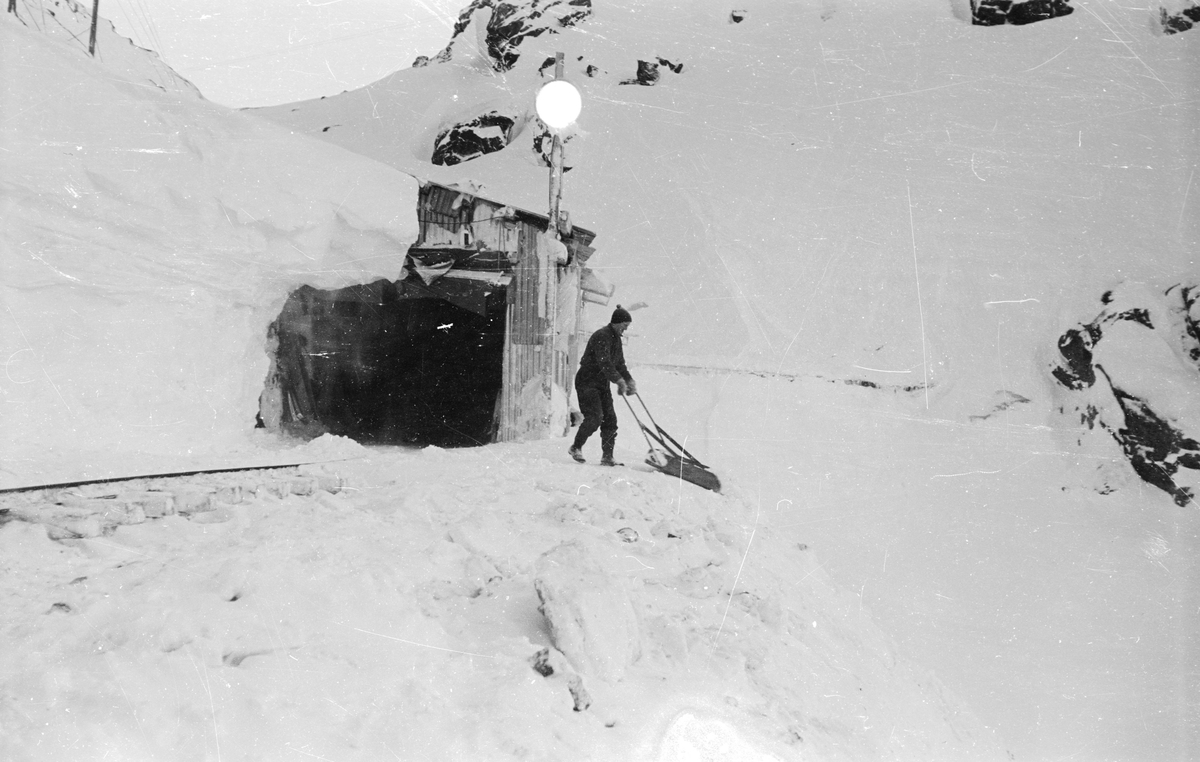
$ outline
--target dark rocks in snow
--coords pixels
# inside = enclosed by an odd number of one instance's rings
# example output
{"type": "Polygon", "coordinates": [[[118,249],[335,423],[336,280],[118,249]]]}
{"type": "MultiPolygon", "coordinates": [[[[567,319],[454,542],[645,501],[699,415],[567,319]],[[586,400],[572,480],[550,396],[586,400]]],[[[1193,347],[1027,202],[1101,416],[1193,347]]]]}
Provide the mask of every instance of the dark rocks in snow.
{"type": "MultiPolygon", "coordinates": [[[[532,143],[532,149],[534,153],[538,155],[542,164],[546,167],[550,167],[552,164],[551,155],[553,143],[553,137],[547,129],[543,129],[540,133],[534,136],[532,143]]],[[[563,170],[564,174],[572,170],[572,166],[564,163],[563,170]]],[[[564,147],[569,142],[572,136],[568,135],[563,138],[564,147]]]]}
{"type": "Polygon", "coordinates": [[[1100,337],[1100,330],[1094,326],[1088,325],[1075,329],[1069,329],[1059,338],[1058,347],[1062,362],[1052,369],[1052,374],[1059,384],[1069,389],[1078,391],[1090,387],[1095,383],[1096,377],[1092,362],[1091,348],[1100,337]]]}
{"type": "Polygon", "coordinates": [[[651,86],[656,85],[660,77],[657,63],[644,61],[639,59],[637,63],[637,75],[633,78],[620,81],[619,85],[634,85],[651,86]]]}
{"type": "Polygon", "coordinates": [[[1200,372],[1200,288],[1194,287],[1180,287],[1180,296],[1183,307],[1183,325],[1186,336],[1186,354],[1200,372]]]}
{"type": "MultiPolygon", "coordinates": [[[[923,392],[926,388],[924,384],[897,385],[887,385],[865,379],[851,378],[837,378],[833,379],[825,379],[831,383],[838,383],[853,386],[857,386],[870,389],[876,389],[904,393],[923,392]]],[[[934,384],[930,384],[930,388],[933,388],[934,384]]]]}
{"type": "Polygon", "coordinates": [[[474,22],[485,25],[476,34],[480,47],[485,49],[492,68],[499,72],[511,71],[520,58],[520,45],[525,39],[538,37],[547,32],[557,33],[559,29],[575,26],[592,15],[592,0],[531,0],[523,3],[504,0],[473,0],[460,14],[452,32],[451,41],[442,51],[431,59],[423,56],[414,61],[413,67],[425,66],[432,62],[443,62],[451,60],[456,43],[474,22]]]}
{"type": "Polygon", "coordinates": [[[972,24],[984,26],[994,26],[1008,24],[1023,25],[1069,15],[1074,11],[1067,0],[971,0],[972,24]]]}
{"type": "MultiPolygon", "coordinates": [[[[1169,494],[1180,507],[1192,503],[1200,474],[1200,418],[1195,415],[1200,394],[1200,298],[1200,286],[1175,284],[1158,296],[1139,286],[1104,294],[1100,301],[1106,306],[1094,320],[1065,331],[1058,341],[1058,352],[1050,370],[1058,386],[1067,391],[1060,411],[1075,417],[1082,428],[1079,443],[1093,431],[1111,439],[1139,478],[1169,494]]],[[[1112,485],[1105,483],[1102,493],[1112,492],[1112,485]]]]}
{"type": "Polygon", "coordinates": [[[564,679],[573,702],[573,711],[580,712],[587,710],[592,702],[590,695],[583,684],[582,678],[572,670],[561,652],[551,648],[547,647],[541,649],[529,660],[534,671],[546,678],[564,679]]]}
{"type": "Polygon", "coordinates": [[[451,166],[491,153],[501,150],[510,142],[516,120],[510,116],[493,111],[455,125],[440,132],[435,139],[431,162],[438,165],[451,166]]]}
{"type": "Polygon", "coordinates": [[[684,66],[682,63],[676,64],[666,59],[660,57],[657,59],[658,63],[668,68],[674,73],[678,74],[682,72],[684,66]]]}
{"type": "Polygon", "coordinates": [[[970,415],[968,420],[977,421],[986,420],[998,414],[1021,404],[1026,404],[1030,402],[1030,399],[1014,392],[1007,390],[998,390],[994,396],[995,402],[989,413],[978,415],[970,415]]]}
{"type": "Polygon", "coordinates": [[[544,677],[549,677],[555,674],[554,666],[550,662],[550,648],[543,648],[536,653],[531,659],[531,665],[536,672],[544,677]]]}
{"type": "Polygon", "coordinates": [[[1124,414],[1125,424],[1116,436],[1134,470],[1142,480],[1170,494],[1178,505],[1184,506],[1191,502],[1194,495],[1190,488],[1177,485],[1173,477],[1181,467],[1200,471],[1200,442],[1187,436],[1155,412],[1146,401],[1138,398],[1113,385],[1112,391],[1124,414]]]}
{"type": "Polygon", "coordinates": [[[729,19],[730,23],[737,24],[742,22],[749,13],[745,10],[734,10],[730,12],[729,19]]]}
{"type": "Polygon", "coordinates": [[[637,60],[637,77],[620,81],[619,85],[631,85],[654,86],[659,80],[661,75],[659,70],[659,66],[664,66],[674,73],[681,73],[684,65],[681,63],[677,64],[661,57],[653,61],[637,60]]]}
{"type": "Polygon", "coordinates": [[[1200,21],[1200,5],[1193,3],[1188,7],[1181,8],[1178,12],[1171,13],[1167,8],[1160,6],[1158,23],[1164,34],[1176,34],[1189,30],[1200,21]]]}

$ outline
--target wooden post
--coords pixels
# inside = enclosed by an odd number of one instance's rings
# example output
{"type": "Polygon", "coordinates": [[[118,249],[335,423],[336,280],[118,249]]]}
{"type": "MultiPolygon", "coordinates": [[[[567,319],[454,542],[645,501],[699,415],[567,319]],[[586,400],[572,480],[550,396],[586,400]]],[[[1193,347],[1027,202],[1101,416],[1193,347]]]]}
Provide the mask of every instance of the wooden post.
{"type": "MultiPolygon", "coordinates": [[[[552,238],[558,238],[559,210],[561,201],[563,152],[561,137],[555,132],[553,139],[551,154],[551,163],[549,193],[549,208],[550,206],[548,233],[552,238]]],[[[564,54],[556,51],[555,80],[562,79],[564,68],[564,54]]]]}
{"type": "Polygon", "coordinates": [[[8,12],[15,15],[16,13],[16,0],[9,0],[8,5],[8,12]]]}
{"type": "Polygon", "coordinates": [[[100,0],[94,0],[93,10],[90,35],[89,52],[94,58],[95,52],[97,32],[98,10],[100,0]]]}
{"type": "Polygon", "coordinates": [[[551,155],[550,202],[550,208],[548,232],[552,238],[558,238],[559,212],[561,202],[562,184],[563,149],[560,135],[554,134],[551,155]]]}

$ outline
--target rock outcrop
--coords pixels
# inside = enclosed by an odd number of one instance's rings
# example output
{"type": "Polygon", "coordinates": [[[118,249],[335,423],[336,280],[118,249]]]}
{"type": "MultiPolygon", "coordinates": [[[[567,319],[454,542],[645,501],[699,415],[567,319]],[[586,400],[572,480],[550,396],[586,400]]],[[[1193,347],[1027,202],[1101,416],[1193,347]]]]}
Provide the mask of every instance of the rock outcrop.
{"type": "Polygon", "coordinates": [[[439,133],[434,142],[434,149],[430,160],[433,164],[450,166],[501,150],[509,144],[515,132],[514,128],[518,120],[515,116],[504,114],[494,110],[446,128],[439,133]]]}
{"type": "Polygon", "coordinates": [[[1164,34],[1177,34],[1191,29],[1200,22],[1200,5],[1193,0],[1184,0],[1170,4],[1174,8],[1170,8],[1165,5],[1159,5],[1158,25],[1164,34]]]}
{"type": "Polygon", "coordinates": [[[993,26],[1009,24],[1016,25],[1024,25],[1068,15],[1074,10],[1067,0],[971,0],[972,23],[976,25],[993,26]]]}
{"type": "Polygon", "coordinates": [[[526,39],[548,33],[557,33],[559,29],[575,26],[592,15],[592,0],[533,0],[524,3],[501,0],[473,0],[460,14],[453,30],[450,43],[433,58],[419,57],[413,66],[423,66],[429,63],[450,61],[455,56],[454,49],[470,36],[468,29],[476,28],[475,38],[481,51],[485,53],[492,68],[498,72],[511,71],[521,56],[520,45],[526,39]]]}
{"type": "MultiPolygon", "coordinates": [[[[1114,442],[1139,478],[1168,493],[1181,506],[1193,503],[1200,476],[1200,357],[1200,285],[1179,282],[1158,293],[1140,284],[1126,284],[1102,295],[1103,310],[1092,320],[1065,331],[1059,339],[1057,356],[1050,371],[1061,392],[1059,411],[1080,427],[1076,445],[1098,433],[1114,442]]],[[[1100,491],[1111,491],[1113,485],[1105,485],[1100,491]]]]}

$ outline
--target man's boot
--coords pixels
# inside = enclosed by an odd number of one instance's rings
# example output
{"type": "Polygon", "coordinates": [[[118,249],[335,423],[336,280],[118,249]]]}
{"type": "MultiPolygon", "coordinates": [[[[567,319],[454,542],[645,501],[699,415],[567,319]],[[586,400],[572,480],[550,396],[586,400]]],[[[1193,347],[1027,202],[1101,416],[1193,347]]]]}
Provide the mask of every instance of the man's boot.
{"type": "Polygon", "coordinates": [[[613,455],[615,448],[616,436],[616,432],[602,431],[601,433],[602,457],[600,461],[601,465],[609,466],[624,465],[615,461],[613,455]]]}

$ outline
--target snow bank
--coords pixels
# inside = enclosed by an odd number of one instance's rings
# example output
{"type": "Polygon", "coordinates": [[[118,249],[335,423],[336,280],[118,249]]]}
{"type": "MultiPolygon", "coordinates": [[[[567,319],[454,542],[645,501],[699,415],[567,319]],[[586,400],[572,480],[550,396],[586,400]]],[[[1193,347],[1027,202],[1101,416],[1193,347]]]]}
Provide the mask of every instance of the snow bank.
{"type": "Polygon", "coordinates": [[[0,29],[5,72],[0,92],[8,116],[1,125],[0,348],[6,371],[0,378],[5,434],[0,445],[0,486],[162,468],[177,470],[181,462],[221,463],[230,450],[247,448],[267,368],[266,331],[292,289],[302,284],[335,287],[398,275],[406,247],[416,236],[416,180],[379,164],[189,96],[163,92],[97,63],[73,45],[49,39],[5,14],[0,29]]]}
{"type": "Polygon", "coordinates": [[[757,522],[752,505],[673,481],[647,467],[615,469],[578,465],[563,458],[559,441],[467,449],[379,452],[323,469],[346,479],[349,489],[281,498],[268,490],[188,520],[178,515],[121,527],[106,537],[51,543],[43,527],[16,520],[0,526],[0,603],[8,613],[0,630],[0,758],[19,760],[72,758],[278,760],[298,758],[441,760],[562,759],[667,762],[700,750],[761,760],[1001,759],[989,735],[933,675],[903,662],[856,597],[835,587],[811,552],[757,522]]]}

